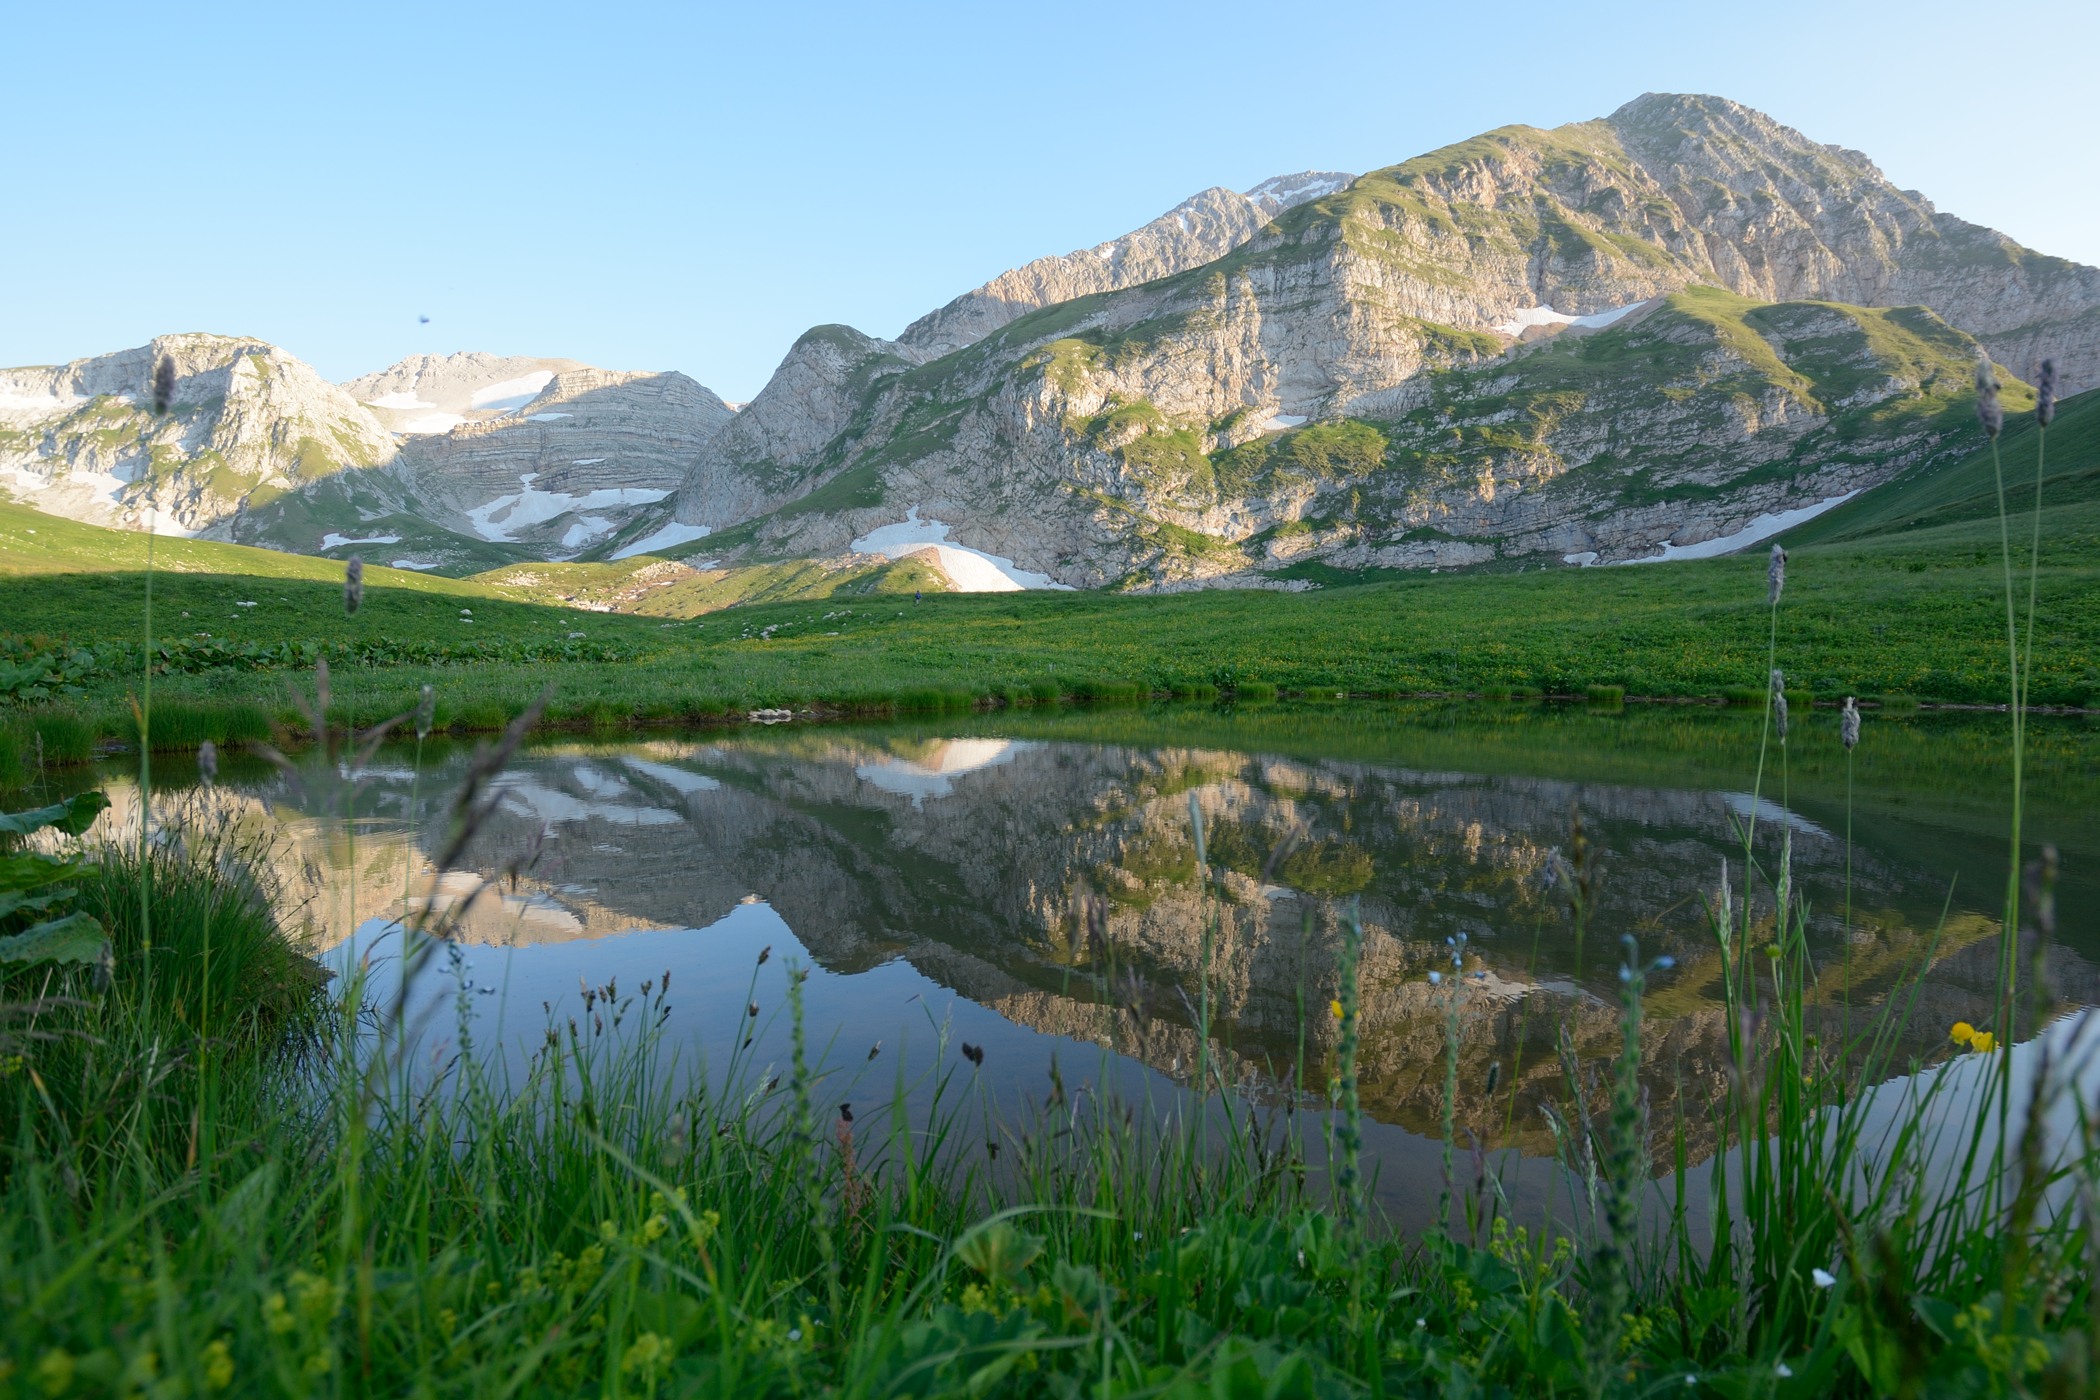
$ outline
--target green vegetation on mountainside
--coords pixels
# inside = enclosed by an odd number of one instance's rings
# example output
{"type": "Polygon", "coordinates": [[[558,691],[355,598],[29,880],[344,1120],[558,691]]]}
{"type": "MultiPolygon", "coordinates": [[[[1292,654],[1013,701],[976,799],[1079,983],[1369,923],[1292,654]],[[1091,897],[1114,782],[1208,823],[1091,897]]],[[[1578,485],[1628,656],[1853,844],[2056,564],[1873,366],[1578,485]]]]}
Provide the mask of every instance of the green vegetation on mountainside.
{"type": "MultiPolygon", "coordinates": [[[[74,574],[128,573],[145,567],[149,538],[143,533],[87,525],[0,501],[0,578],[59,577],[74,574]]],[[[342,564],[331,560],[209,540],[159,536],[151,541],[154,568],[174,574],[304,580],[341,579],[342,564]]],[[[489,596],[470,583],[371,565],[366,576],[375,587],[411,589],[448,596],[489,596]]],[[[10,630],[37,631],[36,619],[18,613],[8,621],[10,630]]]]}
{"type": "MultiPolygon", "coordinates": [[[[1592,686],[1623,686],[1631,696],[1721,697],[1763,673],[1767,628],[1761,555],[1625,568],[1429,577],[1299,594],[1230,590],[1145,597],[1098,593],[830,597],[821,602],[750,604],[688,620],[584,612],[494,599],[487,587],[392,573],[368,585],[364,611],[345,619],[332,565],[265,554],[288,569],[266,583],[237,576],[167,572],[154,581],[160,628],[213,634],[154,684],[157,706],[252,706],[286,720],[297,664],[243,653],[222,666],[196,666],[225,645],[320,644],[335,655],[338,693],[350,688],[366,716],[410,708],[421,684],[435,686],[442,722],[471,728],[499,724],[551,686],[554,721],[608,724],[701,720],[764,706],[964,708],[989,701],[1275,687],[1352,695],[1536,691],[1579,695],[1592,686]]],[[[1994,520],[1957,523],[1796,552],[1784,609],[1789,684],[1826,700],[1849,694],[1988,704],[2004,690],[2003,585],[1994,520]]],[[[2086,705],[2100,697],[2100,502],[2051,509],[2039,583],[2034,701],[2086,705]]],[[[0,576],[0,612],[72,647],[135,646],[143,580],[137,572],[13,573],[0,576]]],[[[135,673],[90,668],[62,710],[104,737],[123,738],[135,673]]],[[[41,726],[49,709],[14,707],[14,721],[41,726]]]]}
{"type": "MultiPolygon", "coordinates": [[[[1793,529],[1784,538],[1789,546],[1829,543],[1863,543],[1941,527],[1988,522],[1988,542],[1995,547],[1997,536],[1998,483],[1991,452],[1986,448],[1932,468],[1907,474],[1793,529]]],[[[2068,524],[2066,508],[2100,502],[2100,393],[2088,392],[2064,401],[2047,435],[2047,474],[2043,485],[2044,533],[2054,535],[2068,524]]],[[[2009,418],[2000,446],[2007,509],[2027,514],[2033,508],[2038,429],[2029,415],[2009,418]]],[[[2014,531],[2016,544],[2028,537],[2014,531]]]]}
{"type": "MultiPolygon", "coordinates": [[[[1150,402],[1121,403],[1069,429],[1097,449],[1113,452],[1159,511],[1314,492],[1299,516],[1233,543],[1254,566],[1275,537],[1360,526],[1366,543],[1405,537],[1411,528],[1437,537],[1438,492],[1509,479],[1570,499],[1570,510],[1714,498],[1760,481],[1783,481],[1834,465],[1932,457],[1967,424],[1974,342],[1921,308],[1880,310],[1821,303],[1760,304],[1708,286],[1673,294],[1662,306],[1636,320],[1585,334],[1567,334],[1487,364],[1460,364],[1426,371],[1427,402],[1398,420],[1316,422],[1206,453],[1202,426],[1172,423],[1150,402]],[[1743,426],[1805,414],[1824,421],[1782,438],[1779,452],[1743,435],[1743,426]]],[[[2011,382],[2006,401],[2015,412],[2031,404],[2031,393],[2011,382]]],[[[1047,372],[1061,372],[1053,344],[1047,372]]]]}

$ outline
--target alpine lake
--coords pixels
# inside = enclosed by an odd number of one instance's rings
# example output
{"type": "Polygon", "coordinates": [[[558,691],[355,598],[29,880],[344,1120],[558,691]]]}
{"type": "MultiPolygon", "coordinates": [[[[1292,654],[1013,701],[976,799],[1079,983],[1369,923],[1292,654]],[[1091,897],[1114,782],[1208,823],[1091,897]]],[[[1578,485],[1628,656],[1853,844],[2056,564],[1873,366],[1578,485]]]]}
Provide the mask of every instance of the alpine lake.
{"type": "MultiPolygon", "coordinates": [[[[521,1069],[549,1034],[657,1034],[664,1072],[708,1076],[725,1092],[765,1094],[792,1055],[787,978],[802,974],[803,1025],[823,1104],[961,1115],[987,1143],[1041,1129],[1044,1105],[1082,1098],[1158,1109],[1222,1082],[1238,1109],[1317,1138],[1331,1111],[1344,919],[1361,922],[1361,1091],[1378,1195],[1397,1220],[1421,1222],[1446,1184],[1446,1111],[1467,1177],[1493,1159],[1513,1209],[1540,1208],[1554,1187],[1555,1120],[1619,1044],[1623,939],[1669,964],[1648,976],[1642,1069],[1657,1160],[1713,1156],[1711,1106],[1731,1073],[1713,912],[1724,885],[1768,933],[1781,868],[1807,915],[1818,980],[1810,999],[1830,1044],[1894,1023],[1894,1062],[1913,1071],[1950,1055],[1949,1026],[1991,1016],[2008,861],[2009,721],[2001,712],[1868,713],[1862,743],[1847,755],[1834,710],[1798,711],[1782,745],[1757,710],[1675,705],[1299,702],[994,713],[875,725],[784,723],[529,743],[494,781],[500,795],[454,869],[434,869],[477,746],[462,740],[390,743],[357,770],[310,753],[285,770],[230,754],[209,794],[186,759],[154,763],[155,820],[170,831],[207,817],[264,868],[314,956],[380,1006],[397,995],[405,921],[452,929],[402,997],[422,1064],[467,1052],[521,1069]],[[1578,880],[1592,909],[1580,939],[1569,916],[1578,880]]],[[[2036,716],[2029,731],[2028,849],[2059,851],[2058,925],[2046,966],[2056,1015],[2100,1001],[2100,727],[2090,716],[2036,716]]],[[[111,763],[109,830],[136,822],[136,768],[111,763]]]]}

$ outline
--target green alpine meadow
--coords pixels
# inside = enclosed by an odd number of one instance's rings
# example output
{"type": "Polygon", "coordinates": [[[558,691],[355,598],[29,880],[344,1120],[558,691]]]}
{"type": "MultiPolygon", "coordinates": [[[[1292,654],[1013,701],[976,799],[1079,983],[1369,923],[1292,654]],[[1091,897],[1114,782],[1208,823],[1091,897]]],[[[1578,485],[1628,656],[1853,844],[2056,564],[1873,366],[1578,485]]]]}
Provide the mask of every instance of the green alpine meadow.
{"type": "MultiPolygon", "coordinates": [[[[38,60],[0,101],[22,124],[0,332],[0,380],[0,1393],[37,1398],[735,1397],[1347,1400],[1351,1397],[2080,1397],[2100,1386],[2100,252],[2079,142],[2100,112],[2077,90],[2035,109],[2041,61],[2100,41],[2089,15],[2043,5],[1978,63],[1973,17],[1926,15],[1902,39],[1841,13],[1780,37],[1727,14],[1391,13],[1349,0],[1307,34],[1239,6],[1104,13],[457,9],[225,17],[120,5],[97,41],[104,84],[38,60]],[[1946,212],[1838,136],[2070,256],[1946,212]],[[1675,90],[1696,75],[1781,109],[1675,90]]],[[[25,56],[79,52],[78,20],[22,21],[25,56]]]]}

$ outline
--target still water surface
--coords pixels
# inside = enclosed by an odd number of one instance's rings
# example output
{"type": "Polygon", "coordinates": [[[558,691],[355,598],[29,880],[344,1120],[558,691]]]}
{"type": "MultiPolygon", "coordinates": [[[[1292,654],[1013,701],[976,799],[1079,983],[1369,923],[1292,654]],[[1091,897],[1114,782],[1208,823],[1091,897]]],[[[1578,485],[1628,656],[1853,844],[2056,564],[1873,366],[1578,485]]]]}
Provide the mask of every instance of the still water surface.
{"type": "MultiPolygon", "coordinates": [[[[1552,1152],[1544,1105],[1565,1094],[1559,1037],[1586,1061],[1612,1053],[1621,934],[1676,963],[1652,981],[1643,1067],[1657,1112],[1659,1133],[1688,1123],[1695,1154],[1711,1149],[1703,1108],[1729,1074],[1708,905],[1726,876],[1740,900],[1746,825],[1768,875],[1788,847],[1834,1031],[1852,1004],[1867,1014],[1930,950],[1904,1055],[1940,1056],[1949,1024],[1989,1013],[2005,868],[2005,718],[1986,714],[1872,718],[1849,771],[1832,716],[1818,711],[1763,755],[1757,716],[1717,710],[1349,705],[1003,715],[879,727],[783,726],[532,747],[501,777],[501,799],[463,868],[435,877],[429,865],[472,750],[457,744],[387,749],[346,795],[232,764],[221,789],[274,843],[274,864],[303,910],[317,954],[344,968],[368,959],[378,994],[387,993],[406,892],[444,907],[471,898],[458,947],[414,988],[436,1054],[461,1042],[519,1065],[550,1024],[588,1018],[582,988],[671,977],[667,1045],[694,1071],[786,1062],[786,970],[804,966],[810,1038],[832,1067],[825,1097],[865,1104],[930,1093],[928,1070],[955,1070],[952,1088],[1010,1110],[1047,1094],[1053,1058],[1067,1083],[1159,1098],[1189,1081],[1206,1002],[1212,1058],[1258,1104],[1319,1104],[1333,1068],[1339,917],[1353,905],[1365,926],[1363,1094],[1387,1203],[1414,1216],[1440,1183],[1445,1043],[1456,996],[1460,1128],[1508,1162],[1552,1152]],[[1578,821],[1598,893],[1587,947],[1577,943],[1549,868],[1575,855],[1578,821]],[[1205,825],[1208,880],[1198,868],[1190,802],[1205,825]],[[961,1061],[962,1041],[985,1048],[981,1069],[961,1061]],[[1464,976],[1436,984],[1461,945],[1464,976]]],[[[2051,972],[2061,1008],[2100,1002],[2100,729],[2072,719],[2037,721],[2030,834],[2063,852],[2062,921],[2051,972]]],[[[1761,874],[1751,895],[1769,924],[1770,884],[1761,874]]]]}

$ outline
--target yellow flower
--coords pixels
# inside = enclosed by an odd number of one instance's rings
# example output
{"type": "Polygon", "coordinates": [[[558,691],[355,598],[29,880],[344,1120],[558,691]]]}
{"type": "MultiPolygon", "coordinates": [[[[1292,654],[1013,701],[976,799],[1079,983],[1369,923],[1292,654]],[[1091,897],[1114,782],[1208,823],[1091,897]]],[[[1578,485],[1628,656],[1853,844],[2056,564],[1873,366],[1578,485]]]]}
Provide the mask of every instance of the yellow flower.
{"type": "Polygon", "coordinates": [[[234,1376],[234,1364],[228,1343],[223,1338],[213,1340],[204,1348],[201,1359],[204,1378],[208,1388],[215,1391],[227,1389],[234,1376]]]}
{"type": "Polygon", "coordinates": [[[652,1381],[662,1375],[675,1355],[675,1347],[668,1338],[654,1332],[643,1332],[624,1352],[621,1362],[624,1370],[652,1381]]]}
{"type": "Polygon", "coordinates": [[[1330,1007],[1332,1015],[1337,1019],[1341,1019],[1344,1015],[1344,1008],[1341,1000],[1335,999],[1330,1002],[1330,1007]]]}
{"type": "Polygon", "coordinates": [[[1965,1021],[1957,1021],[1951,1029],[1950,1035],[1953,1042],[1959,1044],[1969,1044],[1976,1035],[1974,1028],[1965,1021]]]}
{"type": "Polygon", "coordinates": [[[39,1362],[35,1372],[39,1386],[47,1396],[56,1397],[62,1395],[71,1388],[76,1368],[74,1359],[64,1350],[55,1348],[46,1352],[39,1362]]]}
{"type": "Polygon", "coordinates": [[[1988,1053],[1994,1049],[1995,1043],[1994,1033],[1988,1032],[1976,1032],[1971,1038],[1969,1043],[1972,1050],[1979,1053],[1988,1053]]]}

